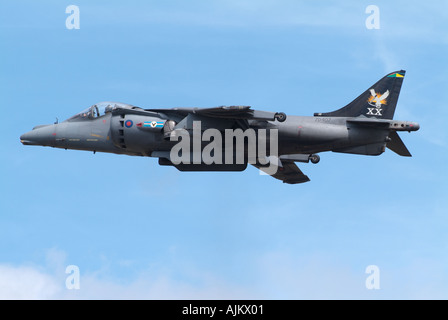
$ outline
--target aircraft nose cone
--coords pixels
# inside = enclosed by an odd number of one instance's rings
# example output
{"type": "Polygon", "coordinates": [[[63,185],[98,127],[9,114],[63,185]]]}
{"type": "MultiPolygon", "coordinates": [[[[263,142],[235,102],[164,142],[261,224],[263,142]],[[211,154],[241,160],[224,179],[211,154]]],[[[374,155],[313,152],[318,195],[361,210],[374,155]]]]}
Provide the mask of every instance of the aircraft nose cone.
{"type": "Polygon", "coordinates": [[[23,145],[31,145],[33,140],[33,132],[31,131],[26,133],[20,136],[20,140],[23,145]]]}
{"type": "Polygon", "coordinates": [[[55,139],[54,135],[55,129],[54,131],[54,126],[50,125],[43,126],[36,126],[33,130],[23,134],[20,136],[20,140],[23,145],[35,145],[48,146],[52,146],[55,139]]]}

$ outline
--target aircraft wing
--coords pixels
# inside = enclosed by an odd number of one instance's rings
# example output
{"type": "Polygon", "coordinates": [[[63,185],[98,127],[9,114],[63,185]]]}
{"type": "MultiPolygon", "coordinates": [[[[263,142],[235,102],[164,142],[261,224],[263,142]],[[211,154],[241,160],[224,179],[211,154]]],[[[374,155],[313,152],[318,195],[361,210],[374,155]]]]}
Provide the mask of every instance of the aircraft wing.
{"type": "MultiPolygon", "coordinates": [[[[162,113],[168,116],[186,117],[189,114],[195,114],[208,117],[215,118],[238,119],[245,119],[274,121],[277,117],[278,120],[278,113],[272,112],[263,111],[251,109],[251,106],[218,106],[220,107],[204,108],[182,108],[160,109],[145,109],[145,111],[153,112],[162,113]]],[[[282,118],[278,121],[284,121],[282,118]]]]}
{"type": "MultiPolygon", "coordinates": [[[[281,166],[278,166],[277,172],[271,176],[279,180],[283,180],[283,183],[294,184],[302,183],[310,181],[310,180],[298,167],[293,161],[289,161],[281,160],[281,166]]],[[[257,168],[265,172],[267,168],[256,164],[252,164],[257,168]]]]}

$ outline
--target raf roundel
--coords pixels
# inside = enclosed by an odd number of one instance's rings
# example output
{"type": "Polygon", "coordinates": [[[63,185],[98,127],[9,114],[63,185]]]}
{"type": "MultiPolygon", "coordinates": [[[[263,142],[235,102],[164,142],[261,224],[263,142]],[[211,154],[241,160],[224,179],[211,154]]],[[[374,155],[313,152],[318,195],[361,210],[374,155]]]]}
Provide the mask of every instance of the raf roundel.
{"type": "Polygon", "coordinates": [[[128,128],[131,128],[133,124],[132,120],[128,120],[125,122],[125,126],[128,128]]]}

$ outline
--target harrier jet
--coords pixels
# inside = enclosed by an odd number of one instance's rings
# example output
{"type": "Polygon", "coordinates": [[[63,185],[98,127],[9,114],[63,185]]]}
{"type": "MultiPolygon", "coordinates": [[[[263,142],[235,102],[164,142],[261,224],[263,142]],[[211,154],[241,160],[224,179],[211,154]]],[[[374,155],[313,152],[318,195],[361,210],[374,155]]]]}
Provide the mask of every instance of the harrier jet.
{"type": "Polygon", "coordinates": [[[282,112],[271,112],[255,110],[248,106],[223,106],[208,108],[176,108],[166,109],[144,108],[117,102],[104,102],[98,103],[60,123],[37,126],[20,137],[22,144],[120,154],[138,156],[157,157],[160,165],[172,166],[181,171],[244,171],[248,163],[268,173],[273,177],[289,184],[308,182],[309,178],[297,167],[296,162],[319,162],[319,153],[326,151],[365,155],[381,155],[387,148],[402,156],[412,156],[396,131],[418,131],[419,123],[395,120],[393,118],[405,72],[401,70],[386,75],[347,105],[333,112],[317,113],[312,116],[287,116],[282,112]],[[234,142],[239,139],[241,143],[235,146],[234,142]],[[250,151],[259,150],[255,155],[250,151]]]}

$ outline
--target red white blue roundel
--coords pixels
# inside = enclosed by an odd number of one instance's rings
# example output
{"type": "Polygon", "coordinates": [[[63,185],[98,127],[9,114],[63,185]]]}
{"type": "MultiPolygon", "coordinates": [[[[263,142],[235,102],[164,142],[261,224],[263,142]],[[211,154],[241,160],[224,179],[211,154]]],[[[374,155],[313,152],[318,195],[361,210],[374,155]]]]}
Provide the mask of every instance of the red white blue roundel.
{"type": "Polygon", "coordinates": [[[126,120],[125,122],[125,126],[128,128],[132,127],[133,125],[133,121],[131,120],[126,120]]]}

